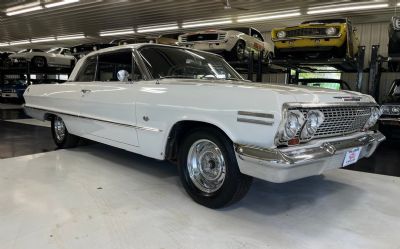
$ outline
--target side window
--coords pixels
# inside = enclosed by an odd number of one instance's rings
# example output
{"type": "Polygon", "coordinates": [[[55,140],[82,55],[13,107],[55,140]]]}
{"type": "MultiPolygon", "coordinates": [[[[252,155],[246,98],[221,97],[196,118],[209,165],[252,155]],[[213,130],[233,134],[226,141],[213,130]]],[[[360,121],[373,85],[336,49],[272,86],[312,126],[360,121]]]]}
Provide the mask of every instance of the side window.
{"type": "Polygon", "coordinates": [[[134,75],[132,72],[132,50],[126,50],[124,51],[120,51],[109,53],[99,55],[97,77],[96,81],[120,81],[118,78],[118,73],[122,70],[126,71],[128,74],[127,80],[130,81],[135,80],[133,81],[141,80],[142,76],[138,68],[135,63],[134,75]]]}
{"type": "Polygon", "coordinates": [[[95,76],[97,58],[96,56],[92,56],[92,57],[87,58],[81,67],[80,71],[79,71],[77,76],[75,79],[75,81],[93,81],[95,76]]]}
{"type": "Polygon", "coordinates": [[[71,49],[63,49],[61,53],[61,54],[66,55],[72,55],[71,51],[69,50],[71,49]]]}
{"type": "Polygon", "coordinates": [[[251,29],[251,36],[261,41],[264,41],[263,37],[261,33],[254,29],[251,29]]]}

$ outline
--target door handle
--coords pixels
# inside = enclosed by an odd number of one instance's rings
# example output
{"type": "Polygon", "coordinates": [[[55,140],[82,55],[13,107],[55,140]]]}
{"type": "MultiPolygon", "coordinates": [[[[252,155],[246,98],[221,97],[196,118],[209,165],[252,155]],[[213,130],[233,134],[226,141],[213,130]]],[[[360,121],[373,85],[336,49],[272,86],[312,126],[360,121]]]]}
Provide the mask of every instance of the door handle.
{"type": "Polygon", "coordinates": [[[89,93],[92,91],[88,89],[82,89],[81,92],[84,94],[89,93]]]}

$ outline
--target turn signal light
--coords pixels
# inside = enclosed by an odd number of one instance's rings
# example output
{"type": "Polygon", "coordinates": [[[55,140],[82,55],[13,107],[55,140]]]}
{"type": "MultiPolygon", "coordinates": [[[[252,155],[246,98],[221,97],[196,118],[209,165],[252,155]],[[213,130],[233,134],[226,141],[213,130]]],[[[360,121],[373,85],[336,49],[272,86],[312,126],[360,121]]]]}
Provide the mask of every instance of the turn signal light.
{"type": "Polygon", "coordinates": [[[288,145],[291,146],[300,144],[300,142],[299,138],[294,138],[288,141],[288,145]]]}

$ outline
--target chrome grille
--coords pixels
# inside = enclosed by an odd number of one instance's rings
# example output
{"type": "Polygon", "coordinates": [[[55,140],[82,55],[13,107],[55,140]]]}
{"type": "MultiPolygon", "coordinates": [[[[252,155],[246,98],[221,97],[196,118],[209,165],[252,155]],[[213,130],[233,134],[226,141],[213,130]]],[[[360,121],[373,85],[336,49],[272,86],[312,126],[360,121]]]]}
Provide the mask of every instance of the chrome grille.
{"type": "Polygon", "coordinates": [[[290,38],[294,37],[305,36],[326,36],[326,32],[325,34],[326,28],[301,28],[299,29],[290,30],[286,31],[286,37],[290,38]]]}
{"type": "Polygon", "coordinates": [[[3,89],[3,91],[1,92],[6,93],[13,93],[13,90],[11,89],[3,89]]]}
{"type": "Polygon", "coordinates": [[[307,112],[311,110],[319,110],[323,113],[325,118],[324,121],[318,129],[314,137],[312,138],[319,138],[337,136],[348,135],[362,130],[365,124],[369,118],[371,114],[371,106],[346,106],[342,107],[333,107],[311,108],[305,108],[299,109],[304,115],[306,117],[307,112]]]}

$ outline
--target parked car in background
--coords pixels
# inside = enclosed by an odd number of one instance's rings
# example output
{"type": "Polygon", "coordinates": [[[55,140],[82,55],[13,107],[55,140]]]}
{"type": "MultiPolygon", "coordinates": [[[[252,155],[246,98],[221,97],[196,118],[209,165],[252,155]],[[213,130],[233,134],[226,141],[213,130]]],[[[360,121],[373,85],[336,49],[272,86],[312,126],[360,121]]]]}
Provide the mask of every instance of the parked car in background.
{"type": "Polygon", "coordinates": [[[298,79],[298,84],[303,86],[316,87],[329,89],[338,90],[351,90],[350,86],[349,85],[346,81],[339,79],[316,78],[309,78],[307,79],[298,79]]]}
{"type": "Polygon", "coordinates": [[[382,115],[379,120],[379,129],[389,138],[400,138],[400,79],[398,79],[393,81],[389,92],[387,96],[383,101],[381,107],[382,115]]]}
{"type": "Polygon", "coordinates": [[[9,57],[11,55],[15,53],[15,52],[6,51],[2,51],[1,53],[0,51],[0,66],[4,66],[8,65],[9,57]]]}
{"type": "Polygon", "coordinates": [[[372,96],[350,92],[282,85],[258,84],[245,81],[221,56],[202,51],[179,47],[154,44],[134,44],[100,50],[89,55],[77,63],[68,82],[63,84],[33,85],[26,90],[24,96],[26,101],[25,110],[28,115],[41,120],[51,120],[54,141],[59,148],[75,147],[81,137],[93,140],[160,160],[169,160],[178,164],[180,177],[186,191],[196,202],[211,208],[221,208],[241,199],[247,192],[254,177],[277,183],[289,181],[320,174],[325,170],[344,167],[354,163],[359,159],[371,156],[384,137],[380,132],[371,129],[378,119],[380,111],[372,96]]]}
{"type": "MultiPolygon", "coordinates": [[[[395,57],[399,59],[400,59],[400,17],[392,17],[392,20],[389,27],[389,37],[388,56],[391,57],[395,57]]],[[[400,61],[393,61],[389,62],[389,70],[395,72],[400,72],[400,61]]]]}
{"type": "Polygon", "coordinates": [[[323,20],[315,20],[303,22],[300,25],[282,28],[274,28],[271,33],[271,36],[275,46],[275,57],[280,58],[356,58],[358,53],[359,41],[356,31],[349,19],[327,19],[323,20]]]}
{"type": "Polygon", "coordinates": [[[23,102],[23,94],[28,86],[29,85],[27,81],[28,80],[20,79],[6,79],[2,82],[0,82],[0,96],[2,101],[12,101],[23,102]]]}
{"type": "Polygon", "coordinates": [[[134,37],[134,38],[116,39],[111,41],[110,44],[117,46],[124,45],[132,44],[143,43],[154,43],[154,39],[146,37],[134,37]]]}
{"type": "Polygon", "coordinates": [[[78,60],[85,56],[86,55],[91,52],[96,51],[100,49],[116,46],[116,44],[104,43],[84,43],[86,44],[81,44],[71,47],[70,48],[71,51],[73,56],[78,60]]]}
{"type": "Polygon", "coordinates": [[[57,67],[73,67],[75,63],[75,59],[72,55],[70,50],[67,48],[53,48],[47,51],[44,51],[40,49],[26,49],[22,50],[17,53],[10,55],[9,58],[13,63],[17,63],[22,61],[26,61],[31,63],[32,67],[36,68],[57,67]]]}
{"type": "Polygon", "coordinates": [[[178,40],[180,35],[182,35],[182,33],[173,33],[171,34],[165,34],[161,35],[156,39],[156,43],[158,44],[169,45],[175,46],[178,45],[178,40]]]}
{"type": "Polygon", "coordinates": [[[273,54],[273,45],[265,41],[261,33],[254,28],[246,27],[240,27],[238,28],[230,28],[225,30],[211,29],[202,31],[186,33],[179,36],[177,45],[215,53],[221,53],[228,61],[242,61],[249,57],[251,51],[254,51],[254,58],[258,58],[260,52],[264,50],[264,58],[271,58],[273,54]]]}

